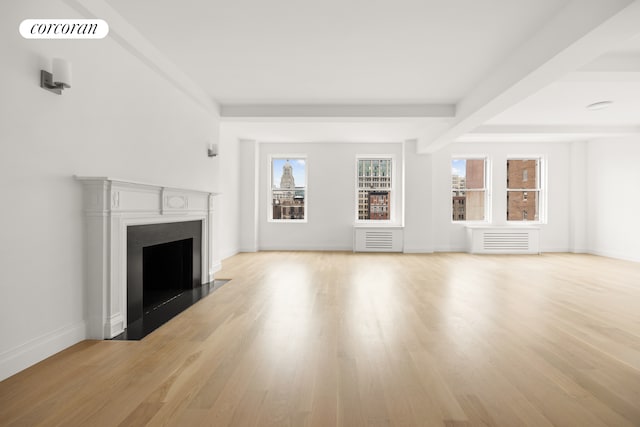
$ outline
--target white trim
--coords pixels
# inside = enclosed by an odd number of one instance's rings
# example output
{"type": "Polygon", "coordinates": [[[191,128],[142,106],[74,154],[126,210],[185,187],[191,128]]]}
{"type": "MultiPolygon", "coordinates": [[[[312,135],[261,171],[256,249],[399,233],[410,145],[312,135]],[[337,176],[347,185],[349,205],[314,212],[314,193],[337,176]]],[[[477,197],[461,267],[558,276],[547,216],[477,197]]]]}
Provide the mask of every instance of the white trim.
{"type": "Polygon", "coordinates": [[[640,262],[640,256],[629,256],[623,253],[615,251],[601,250],[588,250],[586,253],[593,255],[617,259],[625,261],[640,262]]]}
{"type": "Polygon", "coordinates": [[[0,354],[0,381],[5,379],[49,357],[87,338],[87,329],[85,321],[70,324],[46,333],[10,349],[0,354]]]}
{"type": "Polygon", "coordinates": [[[222,265],[222,261],[223,261],[236,255],[241,252],[240,249],[235,249],[226,252],[220,255],[220,261],[217,263],[216,264],[222,265]]]}
{"type": "Polygon", "coordinates": [[[129,187],[133,188],[144,187],[150,187],[149,191],[153,191],[159,188],[170,191],[176,191],[190,193],[203,193],[217,195],[222,194],[220,193],[212,192],[207,190],[193,189],[158,184],[154,184],[146,182],[135,181],[105,176],[87,176],[73,175],[74,179],[83,182],[93,182],[98,184],[106,181],[116,183],[122,187],[129,187]]]}
{"type": "Polygon", "coordinates": [[[353,224],[353,228],[376,228],[403,229],[405,225],[397,224],[389,224],[384,221],[377,221],[365,222],[363,221],[353,224]]]}
{"type": "Polygon", "coordinates": [[[353,245],[339,246],[319,246],[311,244],[307,246],[303,245],[294,245],[288,244],[284,246],[270,245],[265,246],[261,246],[258,251],[282,251],[286,252],[297,251],[329,251],[352,252],[353,250],[353,245]]]}
{"type": "Polygon", "coordinates": [[[433,249],[433,253],[467,253],[467,249],[466,246],[462,246],[456,247],[446,246],[448,247],[440,246],[442,247],[437,247],[433,249]]]}
{"type": "Polygon", "coordinates": [[[214,261],[210,267],[209,282],[213,281],[214,279],[213,275],[222,269],[222,262],[220,261],[216,261],[215,263],[214,261]]]}
{"type": "Polygon", "coordinates": [[[405,247],[403,251],[403,253],[410,254],[433,254],[434,252],[433,248],[417,247],[411,247],[409,248],[405,247]]]}
{"type": "Polygon", "coordinates": [[[254,253],[259,252],[259,249],[256,247],[252,247],[248,248],[244,247],[240,247],[238,251],[238,253],[254,253]]]}

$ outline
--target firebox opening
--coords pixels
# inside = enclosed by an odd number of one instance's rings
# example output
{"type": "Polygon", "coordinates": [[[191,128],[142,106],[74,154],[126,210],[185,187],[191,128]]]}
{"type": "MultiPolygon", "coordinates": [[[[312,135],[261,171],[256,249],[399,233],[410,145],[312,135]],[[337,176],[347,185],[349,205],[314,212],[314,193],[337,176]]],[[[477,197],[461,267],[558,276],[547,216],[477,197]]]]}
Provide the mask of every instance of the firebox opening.
{"type": "Polygon", "coordinates": [[[143,248],[143,313],[148,313],[179,295],[185,290],[193,288],[192,260],[193,254],[193,238],[149,246],[143,248]]]}

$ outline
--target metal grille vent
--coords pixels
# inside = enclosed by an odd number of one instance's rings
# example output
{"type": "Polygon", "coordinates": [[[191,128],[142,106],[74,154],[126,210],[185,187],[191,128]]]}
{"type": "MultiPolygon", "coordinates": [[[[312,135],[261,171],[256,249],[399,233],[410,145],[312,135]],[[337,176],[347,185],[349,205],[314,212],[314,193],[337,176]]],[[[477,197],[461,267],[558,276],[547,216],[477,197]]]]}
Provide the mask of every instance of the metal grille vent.
{"type": "Polygon", "coordinates": [[[365,249],[379,249],[392,250],[393,246],[393,233],[390,231],[365,231],[365,249]]]}
{"type": "Polygon", "coordinates": [[[524,252],[529,251],[530,245],[530,235],[526,232],[485,232],[483,235],[483,249],[487,251],[512,251],[516,252],[520,251],[524,252]]]}

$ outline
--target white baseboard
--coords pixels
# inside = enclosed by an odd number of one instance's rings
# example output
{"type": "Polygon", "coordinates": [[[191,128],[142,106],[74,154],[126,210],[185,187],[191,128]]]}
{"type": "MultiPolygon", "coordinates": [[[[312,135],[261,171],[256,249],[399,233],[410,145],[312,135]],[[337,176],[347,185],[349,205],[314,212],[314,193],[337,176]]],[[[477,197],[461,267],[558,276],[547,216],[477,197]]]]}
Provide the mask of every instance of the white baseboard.
{"type": "Polygon", "coordinates": [[[125,330],[126,326],[124,323],[124,319],[121,313],[119,313],[112,316],[111,317],[105,326],[105,331],[104,338],[112,338],[120,334],[125,330]]]}
{"type": "Polygon", "coordinates": [[[293,245],[289,245],[282,247],[272,245],[270,246],[264,246],[259,248],[259,251],[349,251],[353,251],[353,245],[345,246],[325,246],[321,247],[315,246],[293,245]]]}
{"type": "Polygon", "coordinates": [[[415,247],[409,248],[405,247],[403,251],[403,253],[412,254],[418,254],[422,253],[429,254],[435,253],[434,252],[433,248],[423,248],[415,247]]]}
{"type": "Polygon", "coordinates": [[[640,262],[640,257],[629,256],[621,253],[610,251],[589,250],[587,253],[598,256],[600,256],[634,262],[640,262]]]}
{"type": "Polygon", "coordinates": [[[209,271],[214,274],[222,269],[222,264],[220,260],[218,260],[211,264],[211,270],[209,271]]]}
{"type": "Polygon", "coordinates": [[[463,252],[468,252],[468,247],[466,246],[462,246],[457,248],[451,247],[444,247],[434,248],[433,251],[434,253],[445,252],[452,252],[456,253],[463,252]]]}
{"type": "Polygon", "coordinates": [[[556,248],[550,247],[544,248],[540,247],[540,253],[577,253],[565,247],[563,248],[556,248]]]}
{"type": "Polygon", "coordinates": [[[229,251],[221,255],[221,261],[225,261],[224,260],[236,255],[241,252],[239,249],[237,249],[235,250],[229,251]]]}
{"type": "Polygon", "coordinates": [[[81,341],[86,339],[87,329],[86,322],[82,321],[77,323],[65,326],[30,340],[20,345],[0,354],[0,381],[5,379],[49,357],[81,341]]]}

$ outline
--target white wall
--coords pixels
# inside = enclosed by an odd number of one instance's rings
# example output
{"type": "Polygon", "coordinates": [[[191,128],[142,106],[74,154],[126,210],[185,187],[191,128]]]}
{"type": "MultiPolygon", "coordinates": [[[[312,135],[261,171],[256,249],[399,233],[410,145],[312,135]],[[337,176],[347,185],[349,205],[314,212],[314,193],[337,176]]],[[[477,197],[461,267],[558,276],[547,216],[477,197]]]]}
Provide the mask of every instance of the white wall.
{"type": "MultiPolygon", "coordinates": [[[[396,181],[393,191],[402,192],[401,168],[403,148],[403,143],[259,143],[259,163],[258,232],[258,247],[262,250],[353,250],[353,225],[355,221],[355,178],[356,156],[363,155],[390,154],[396,158],[396,181]],[[306,204],[307,208],[307,222],[303,223],[268,222],[269,192],[270,156],[283,155],[287,154],[303,154],[307,156],[307,168],[308,176],[306,204]]],[[[402,221],[398,211],[398,222],[402,221]]]]}
{"type": "Polygon", "coordinates": [[[587,153],[587,141],[577,141],[570,144],[570,159],[571,163],[570,168],[571,172],[570,181],[570,250],[575,253],[584,253],[588,252],[588,198],[589,191],[587,169],[588,158],[587,153]]]}
{"type": "Polygon", "coordinates": [[[218,163],[219,176],[218,187],[220,194],[216,198],[217,217],[216,232],[220,260],[233,256],[239,251],[240,197],[240,145],[236,138],[224,131],[224,126],[220,126],[219,148],[218,163]]]}
{"type": "Polygon", "coordinates": [[[407,141],[405,145],[405,217],[404,240],[404,252],[411,253],[428,253],[434,251],[433,227],[433,211],[432,206],[433,190],[432,155],[420,155],[416,153],[416,141],[407,141]]]}
{"type": "Polygon", "coordinates": [[[588,239],[589,251],[595,254],[636,261],[640,261],[640,229],[638,222],[640,207],[637,186],[640,181],[640,138],[636,136],[623,139],[608,139],[588,142],[587,184],[589,189],[588,208],[588,239]]]}
{"type": "MultiPolygon", "coordinates": [[[[258,251],[258,221],[259,161],[259,146],[257,142],[253,140],[243,139],[245,140],[238,140],[240,156],[240,180],[239,184],[240,198],[239,202],[240,206],[239,218],[240,222],[239,231],[239,250],[245,252],[254,252],[258,251]]],[[[224,130],[225,126],[223,123],[222,127],[224,130]]]]}
{"type": "MultiPolygon", "coordinates": [[[[78,17],[77,13],[61,1],[36,1],[11,2],[11,7],[3,7],[0,30],[3,86],[0,104],[0,192],[2,201],[0,212],[0,380],[84,338],[86,317],[84,299],[83,219],[80,184],[73,179],[73,174],[104,176],[182,187],[224,192],[227,180],[219,177],[218,172],[222,159],[229,160],[227,147],[221,147],[221,156],[213,159],[206,157],[206,143],[217,139],[218,120],[108,37],[103,40],[25,40],[18,34],[18,25],[23,19],[45,17],[78,17]],[[46,67],[53,56],[64,57],[73,63],[73,87],[59,96],[39,88],[39,70],[46,67]]],[[[235,244],[227,235],[225,245],[235,244]]],[[[221,253],[229,252],[230,248],[220,248],[221,253]]]]}
{"type": "Polygon", "coordinates": [[[451,223],[451,192],[450,188],[451,162],[452,157],[480,155],[489,157],[491,167],[491,186],[492,224],[497,225],[506,224],[506,159],[510,156],[543,156],[547,167],[548,181],[547,191],[548,203],[547,223],[540,225],[540,244],[542,252],[562,252],[571,250],[570,229],[571,212],[570,207],[571,163],[570,159],[571,145],[564,143],[493,143],[456,143],[446,147],[432,155],[434,247],[435,251],[465,251],[466,245],[465,224],[451,223]]]}

